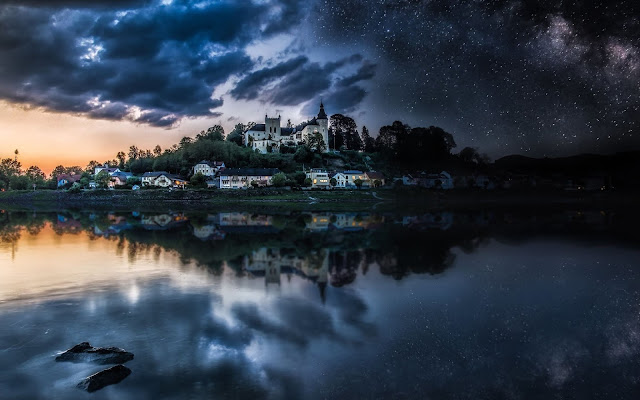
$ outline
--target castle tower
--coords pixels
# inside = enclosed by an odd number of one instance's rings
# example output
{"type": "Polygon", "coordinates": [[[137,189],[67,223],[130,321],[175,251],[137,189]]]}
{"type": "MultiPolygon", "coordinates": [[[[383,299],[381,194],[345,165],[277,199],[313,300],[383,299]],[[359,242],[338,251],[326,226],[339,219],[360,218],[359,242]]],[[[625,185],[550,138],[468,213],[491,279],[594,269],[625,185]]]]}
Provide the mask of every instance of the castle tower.
{"type": "Polygon", "coordinates": [[[277,118],[270,118],[265,115],[265,134],[268,138],[270,134],[273,140],[278,140],[281,135],[281,128],[280,124],[281,118],[279,115],[277,118]]]}
{"type": "Polygon", "coordinates": [[[329,149],[328,126],[328,118],[325,112],[323,103],[321,100],[320,109],[318,115],[316,119],[319,126],[320,127],[318,131],[322,134],[325,143],[326,147],[325,153],[329,149]]]}

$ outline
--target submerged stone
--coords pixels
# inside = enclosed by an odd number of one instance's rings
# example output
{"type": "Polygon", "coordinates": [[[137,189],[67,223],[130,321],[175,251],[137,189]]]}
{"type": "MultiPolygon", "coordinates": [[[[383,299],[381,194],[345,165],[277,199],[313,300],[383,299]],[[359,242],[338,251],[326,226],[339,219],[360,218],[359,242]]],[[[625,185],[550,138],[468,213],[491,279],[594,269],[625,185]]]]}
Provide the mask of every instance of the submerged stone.
{"type": "Polygon", "coordinates": [[[123,380],[131,374],[131,370],[123,365],[117,365],[110,368],[103,370],[84,379],[78,383],[77,387],[88,392],[93,392],[101,389],[109,385],[116,384],[123,380]]]}
{"type": "Polygon", "coordinates": [[[59,362],[66,362],[83,363],[81,362],[93,363],[102,365],[107,364],[121,364],[131,360],[134,358],[133,353],[128,352],[123,349],[114,347],[108,347],[104,348],[91,346],[89,342],[82,342],[57,356],[55,360],[59,362]]]}

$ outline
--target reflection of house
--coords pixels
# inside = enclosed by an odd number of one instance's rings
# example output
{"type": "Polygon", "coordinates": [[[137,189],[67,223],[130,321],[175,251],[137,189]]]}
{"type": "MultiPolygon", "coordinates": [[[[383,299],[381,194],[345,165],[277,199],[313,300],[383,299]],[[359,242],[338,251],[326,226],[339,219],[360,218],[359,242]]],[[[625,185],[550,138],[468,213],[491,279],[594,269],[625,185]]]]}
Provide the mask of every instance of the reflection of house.
{"type": "Polygon", "coordinates": [[[349,231],[355,231],[369,228],[374,222],[374,217],[366,214],[350,213],[340,213],[336,214],[326,213],[311,213],[311,217],[306,224],[306,229],[310,231],[324,231],[330,228],[349,231]]]}
{"type": "Polygon", "coordinates": [[[176,214],[168,214],[148,215],[144,215],[141,219],[141,224],[145,229],[150,230],[165,230],[184,223],[189,219],[181,213],[176,214]]]}
{"type": "Polygon", "coordinates": [[[253,182],[260,187],[270,186],[273,176],[281,171],[274,168],[228,168],[223,170],[219,174],[219,188],[227,188],[236,189],[253,187],[252,182],[253,182]]]}
{"type": "Polygon", "coordinates": [[[318,252],[313,252],[304,257],[294,254],[288,254],[279,249],[267,248],[262,248],[253,252],[249,256],[245,256],[243,262],[243,269],[253,276],[265,276],[265,283],[280,283],[280,274],[293,274],[320,284],[328,282],[328,252],[322,250],[318,252]]]}
{"type": "Polygon", "coordinates": [[[59,174],[57,178],[57,186],[60,187],[70,183],[74,183],[80,180],[82,176],[79,174],[59,174]]]}
{"type": "Polygon", "coordinates": [[[311,180],[311,188],[319,188],[323,189],[330,188],[330,184],[329,177],[327,171],[320,169],[312,169],[306,173],[306,178],[311,180]]]}
{"type": "Polygon", "coordinates": [[[208,224],[210,225],[193,226],[192,224],[193,230],[193,235],[201,240],[213,239],[214,240],[220,240],[225,238],[225,233],[218,230],[214,224],[208,224]]]}
{"type": "Polygon", "coordinates": [[[453,225],[454,217],[452,212],[434,212],[433,213],[429,213],[419,216],[407,216],[403,217],[402,224],[409,227],[416,228],[436,229],[445,230],[449,229],[453,225]]]}
{"type": "Polygon", "coordinates": [[[220,161],[209,161],[203,160],[194,166],[193,171],[194,174],[200,173],[205,176],[212,177],[216,175],[221,169],[225,168],[224,162],[220,161]]]}

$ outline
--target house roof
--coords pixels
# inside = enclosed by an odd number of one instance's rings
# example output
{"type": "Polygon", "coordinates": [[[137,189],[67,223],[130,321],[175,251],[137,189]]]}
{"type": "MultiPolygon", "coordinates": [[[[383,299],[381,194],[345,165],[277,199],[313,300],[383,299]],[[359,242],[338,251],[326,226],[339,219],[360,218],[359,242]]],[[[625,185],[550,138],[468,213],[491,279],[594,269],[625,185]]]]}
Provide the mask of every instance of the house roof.
{"type": "Polygon", "coordinates": [[[199,162],[195,165],[199,165],[203,164],[207,165],[211,167],[219,167],[223,165],[225,163],[222,161],[211,161],[203,160],[199,162]]]}
{"type": "Polygon", "coordinates": [[[265,124],[257,124],[247,130],[247,132],[252,131],[266,131],[265,124]]]}
{"type": "Polygon", "coordinates": [[[272,176],[280,172],[280,170],[276,168],[228,168],[220,172],[220,176],[272,176]]]}
{"type": "Polygon", "coordinates": [[[342,172],[345,174],[363,174],[363,172],[358,170],[347,170],[342,172]]]}
{"type": "Polygon", "coordinates": [[[161,175],[165,175],[169,177],[171,176],[168,172],[164,171],[156,171],[154,172],[146,172],[141,176],[144,177],[157,177],[161,175]]]}
{"type": "Polygon", "coordinates": [[[295,132],[295,128],[281,128],[281,135],[285,135],[288,136],[294,133],[295,132]]]}
{"type": "Polygon", "coordinates": [[[133,177],[133,174],[129,172],[123,172],[119,171],[121,172],[115,172],[112,176],[112,177],[116,177],[128,179],[128,178],[133,177]]]}
{"type": "Polygon", "coordinates": [[[82,175],[80,174],[61,174],[57,176],[57,181],[59,182],[64,179],[68,181],[68,182],[72,182],[72,183],[81,179],[82,175]]]}
{"type": "Polygon", "coordinates": [[[366,172],[366,174],[370,179],[376,179],[380,180],[384,179],[384,175],[382,173],[373,171],[366,172]]]}

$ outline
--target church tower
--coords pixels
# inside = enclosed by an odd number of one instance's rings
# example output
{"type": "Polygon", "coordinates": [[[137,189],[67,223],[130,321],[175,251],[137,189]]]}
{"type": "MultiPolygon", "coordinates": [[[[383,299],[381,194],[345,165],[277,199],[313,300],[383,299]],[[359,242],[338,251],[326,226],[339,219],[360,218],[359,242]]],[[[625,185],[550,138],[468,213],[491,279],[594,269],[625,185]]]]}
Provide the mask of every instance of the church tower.
{"type": "Polygon", "coordinates": [[[320,110],[316,119],[319,126],[318,131],[322,134],[324,142],[325,142],[326,148],[325,152],[327,152],[329,148],[328,127],[328,118],[325,112],[323,103],[321,100],[320,110]]]}

